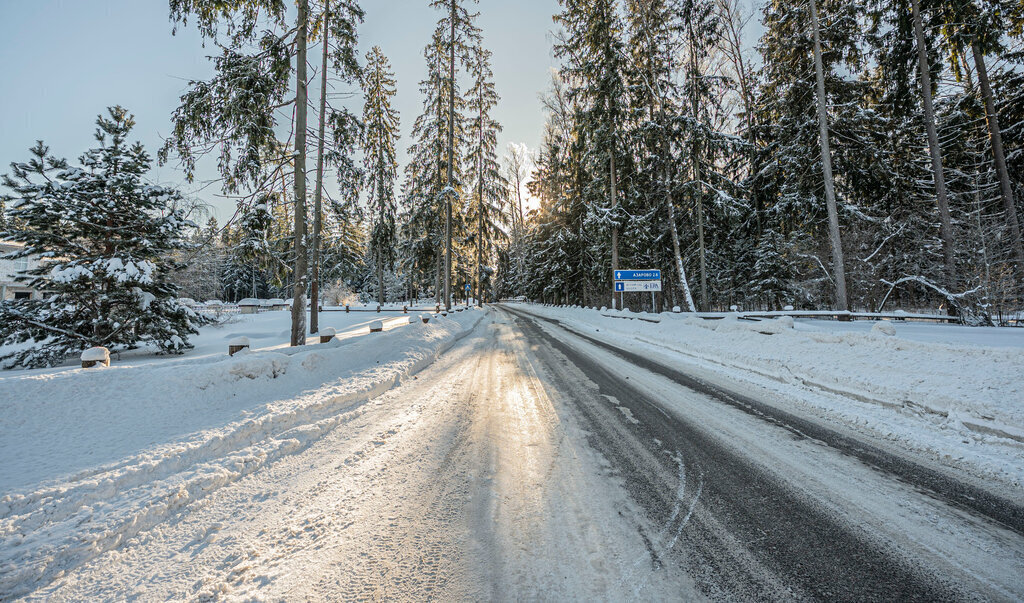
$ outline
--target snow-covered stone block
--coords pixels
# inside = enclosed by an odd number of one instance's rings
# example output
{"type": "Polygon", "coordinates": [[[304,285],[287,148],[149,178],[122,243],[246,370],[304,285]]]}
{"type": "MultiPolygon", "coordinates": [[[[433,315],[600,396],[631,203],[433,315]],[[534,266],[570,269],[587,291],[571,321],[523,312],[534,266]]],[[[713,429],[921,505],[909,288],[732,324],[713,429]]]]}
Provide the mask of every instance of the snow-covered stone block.
{"type": "Polygon", "coordinates": [[[250,340],[246,337],[242,336],[231,339],[228,344],[229,352],[229,356],[232,356],[241,351],[250,347],[250,340]]]}
{"type": "Polygon", "coordinates": [[[81,355],[82,368],[92,368],[98,366],[108,367],[110,364],[110,354],[108,349],[104,347],[93,347],[84,351],[81,355]]]}
{"type": "Polygon", "coordinates": [[[374,332],[383,332],[383,322],[378,320],[379,321],[374,321],[370,323],[369,328],[371,333],[374,332]]]}
{"type": "Polygon", "coordinates": [[[421,314],[419,318],[420,318],[423,323],[425,324],[429,323],[430,317],[428,314],[421,314]]]}
{"type": "Polygon", "coordinates": [[[335,329],[331,327],[327,327],[320,329],[319,334],[319,343],[327,343],[331,341],[337,334],[335,329]]]}
{"type": "Polygon", "coordinates": [[[241,314],[254,314],[258,313],[259,308],[261,305],[261,300],[253,298],[246,298],[238,302],[238,306],[241,314]]]}

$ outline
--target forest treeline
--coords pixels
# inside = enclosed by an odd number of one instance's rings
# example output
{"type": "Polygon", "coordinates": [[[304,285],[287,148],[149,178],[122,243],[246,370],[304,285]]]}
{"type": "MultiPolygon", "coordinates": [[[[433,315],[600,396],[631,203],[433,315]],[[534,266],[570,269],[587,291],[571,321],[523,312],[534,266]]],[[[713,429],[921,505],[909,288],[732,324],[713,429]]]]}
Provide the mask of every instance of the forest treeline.
{"type": "MultiPolygon", "coordinates": [[[[412,118],[406,164],[398,164],[401,117],[392,105],[399,83],[383,48],[359,51],[359,28],[365,14],[356,0],[240,0],[169,0],[172,27],[195,27],[215,50],[210,79],[190,82],[172,116],[172,130],[156,159],[181,165],[189,180],[212,168],[218,177],[201,188],[237,200],[237,213],[221,225],[203,214],[202,203],[174,193],[147,207],[142,181],[126,195],[109,173],[90,185],[86,208],[105,195],[135,212],[175,216],[174,243],[145,253],[160,300],[177,294],[198,299],[287,296],[293,298],[292,344],[318,329],[318,307],[355,294],[380,302],[431,295],[442,305],[467,294],[482,301],[521,296],[544,302],[651,309],[648,294],[612,295],[612,269],[662,269],[664,284],[656,309],[845,309],[874,311],[897,308],[947,311],[972,324],[1001,323],[1021,311],[1024,295],[1024,249],[1021,236],[1024,173],[1024,5],[1018,0],[769,0],[757,12],[739,0],[562,0],[553,21],[557,67],[539,103],[546,116],[540,148],[498,147],[497,92],[486,35],[472,0],[429,0],[439,19],[422,52],[421,111],[412,118]]],[[[106,265],[121,252],[112,241],[126,230],[109,214],[90,246],[37,232],[59,233],[73,217],[41,204],[40,192],[80,176],[40,144],[26,164],[15,164],[0,209],[4,238],[29,243],[24,252],[68,260],[106,265]]],[[[10,306],[46,338],[53,311],[10,306]]],[[[122,153],[106,146],[131,130],[130,114],[112,108],[119,133],[88,153],[122,153]]],[[[114,275],[92,271],[96,290],[115,290],[114,275]]],[[[60,289],[42,268],[30,277],[39,288],[60,289]]],[[[64,327],[73,346],[91,338],[64,327]]],[[[150,169],[140,149],[137,176],[150,169]]],[[[170,351],[181,347],[172,336],[161,336],[170,351]]]]}
{"type": "MultiPolygon", "coordinates": [[[[1023,4],[996,0],[769,1],[759,15],[764,31],[753,52],[743,47],[756,17],[735,0],[566,0],[556,20],[563,30],[556,51],[563,63],[545,100],[548,118],[531,188],[542,204],[510,251],[508,290],[551,302],[611,306],[611,267],[663,269],[668,304],[703,309],[848,308],[873,311],[889,307],[947,309],[973,321],[997,320],[1020,307],[1024,268],[1020,229],[1024,168],[1023,4]],[[830,230],[830,186],[837,228],[830,230]]],[[[645,304],[642,293],[625,304],[645,304]]]]}

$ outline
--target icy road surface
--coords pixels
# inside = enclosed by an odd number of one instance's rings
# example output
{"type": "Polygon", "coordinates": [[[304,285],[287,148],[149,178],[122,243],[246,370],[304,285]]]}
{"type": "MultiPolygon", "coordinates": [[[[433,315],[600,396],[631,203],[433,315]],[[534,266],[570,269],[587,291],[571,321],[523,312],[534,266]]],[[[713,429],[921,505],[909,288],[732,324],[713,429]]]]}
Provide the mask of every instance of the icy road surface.
{"type": "Polygon", "coordinates": [[[599,333],[584,334],[515,309],[495,309],[467,336],[414,378],[364,404],[340,411],[352,417],[297,454],[286,456],[186,506],[170,519],[36,588],[27,598],[54,600],[221,598],[243,600],[361,599],[632,600],[794,600],[1019,600],[1024,598],[1024,515],[1020,503],[971,480],[823,425],[780,412],[768,404],[603,343],[599,333]]]}

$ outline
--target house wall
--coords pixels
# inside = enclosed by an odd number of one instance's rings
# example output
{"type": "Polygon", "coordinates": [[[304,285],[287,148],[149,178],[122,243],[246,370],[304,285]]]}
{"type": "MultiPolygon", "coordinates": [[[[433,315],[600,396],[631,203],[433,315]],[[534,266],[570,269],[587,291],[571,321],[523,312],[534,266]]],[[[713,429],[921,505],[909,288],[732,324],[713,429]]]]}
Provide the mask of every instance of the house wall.
{"type": "MultiPolygon", "coordinates": [[[[37,299],[41,298],[41,294],[34,289],[26,286],[22,283],[16,283],[15,278],[19,270],[19,261],[0,257],[0,300],[13,300],[17,292],[28,292],[33,299],[37,299]]],[[[18,247],[0,244],[0,256],[15,251],[18,247]]],[[[40,265],[39,261],[35,258],[29,257],[27,268],[31,269],[40,265]]]]}

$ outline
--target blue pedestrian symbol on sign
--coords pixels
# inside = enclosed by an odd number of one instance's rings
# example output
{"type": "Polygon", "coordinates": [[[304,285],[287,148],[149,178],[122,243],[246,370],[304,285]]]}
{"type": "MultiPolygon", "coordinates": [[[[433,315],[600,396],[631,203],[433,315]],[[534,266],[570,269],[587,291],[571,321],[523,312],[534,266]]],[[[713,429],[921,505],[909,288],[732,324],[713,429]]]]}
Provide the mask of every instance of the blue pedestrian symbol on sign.
{"type": "Polygon", "coordinates": [[[471,288],[470,284],[467,283],[465,286],[465,290],[467,293],[470,292],[471,288]]]}

